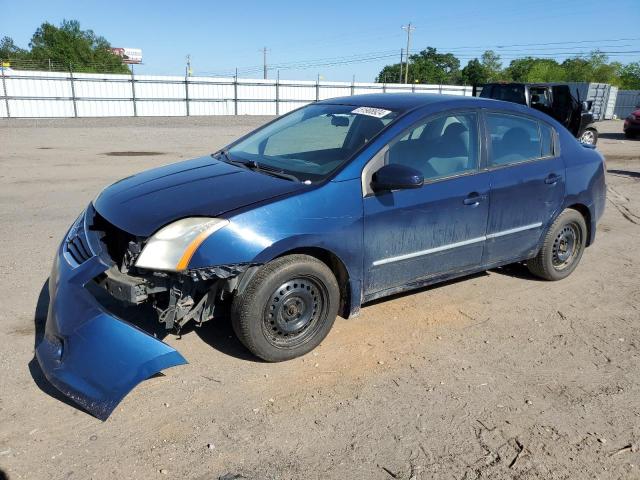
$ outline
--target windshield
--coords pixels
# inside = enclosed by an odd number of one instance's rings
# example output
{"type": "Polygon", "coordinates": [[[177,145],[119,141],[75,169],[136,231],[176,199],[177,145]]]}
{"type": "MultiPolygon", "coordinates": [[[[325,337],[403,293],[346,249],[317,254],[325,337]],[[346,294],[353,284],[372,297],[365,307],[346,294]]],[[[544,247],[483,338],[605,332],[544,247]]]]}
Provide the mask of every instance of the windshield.
{"type": "Polygon", "coordinates": [[[342,105],[312,104],[285,116],[236,144],[227,153],[230,161],[248,163],[267,173],[275,171],[295,176],[300,181],[318,181],[323,179],[349,159],[357,150],[368,142],[397,116],[397,112],[377,108],[342,105]]]}

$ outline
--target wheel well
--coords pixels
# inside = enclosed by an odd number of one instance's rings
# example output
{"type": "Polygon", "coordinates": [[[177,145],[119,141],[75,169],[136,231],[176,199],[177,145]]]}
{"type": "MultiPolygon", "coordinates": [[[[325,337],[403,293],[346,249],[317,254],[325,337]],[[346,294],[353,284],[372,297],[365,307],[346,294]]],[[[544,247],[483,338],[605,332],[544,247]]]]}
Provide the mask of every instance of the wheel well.
{"type": "Polygon", "coordinates": [[[330,251],[317,247],[305,247],[292,250],[283,253],[278,257],[294,254],[302,254],[311,256],[325,263],[331,270],[337,279],[340,290],[340,300],[339,315],[344,318],[348,318],[350,313],[351,299],[351,291],[348,271],[340,258],[330,251]]]}
{"type": "Polygon", "coordinates": [[[567,207],[567,208],[575,210],[579,212],[583,217],[585,221],[587,228],[587,241],[586,245],[589,246],[591,242],[592,235],[591,228],[592,230],[591,221],[591,214],[587,206],[583,204],[574,204],[567,207]]]}

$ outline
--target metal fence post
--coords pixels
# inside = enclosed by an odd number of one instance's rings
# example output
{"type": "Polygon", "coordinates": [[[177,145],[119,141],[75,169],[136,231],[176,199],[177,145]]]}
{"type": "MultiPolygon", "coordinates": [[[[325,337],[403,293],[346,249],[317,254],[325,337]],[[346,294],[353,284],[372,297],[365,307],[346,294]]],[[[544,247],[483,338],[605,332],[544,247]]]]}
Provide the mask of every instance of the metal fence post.
{"type": "Polygon", "coordinates": [[[189,96],[188,85],[188,75],[185,75],[185,98],[186,112],[186,116],[190,116],[189,96]]]}
{"type": "Polygon", "coordinates": [[[137,106],[135,88],[135,79],[133,69],[132,67],[131,72],[131,89],[132,95],[133,111],[134,117],[137,117],[137,106]]]}
{"type": "Polygon", "coordinates": [[[414,93],[415,93],[415,84],[414,82],[411,86],[411,92],[414,93]]]}
{"type": "Polygon", "coordinates": [[[0,59],[0,66],[2,78],[2,82],[3,92],[5,102],[7,118],[10,118],[9,101],[7,93],[4,66],[4,61],[0,59]]]}
{"type": "Polygon", "coordinates": [[[316,87],[315,96],[316,102],[320,100],[320,74],[318,74],[316,83],[316,87]]]}
{"type": "Polygon", "coordinates": [[[233,86],[234,86],[234,115],[238,115],[238,72],[236,67],[233,86]]]}
{"type": "Polygon", "coordinates": [[[382,86],[382,92],[385,93],[386,93],[386,83],[383,83],[382,86]]]}
{"type": "Polygon", "coordinates": [[[78,117],[77,110],[76,97],[75,92],[75,88],[73,74],[71,64],[69,67],[70,78],[70,82],[72,97],[74,116],[76,118],[78,117]]]}
{"type": "Polygon", "coordinates": [[[355,74],[352,80],[350,92],[352,97],[355,93],[355,74]]]}
{"type": "Polygon", "coordinates": [[[280,115],[280,104],[279,85],[280,75],[278,69],[277,74],[275,86],[275,95],[276,111],[276,115],[280,115]]]}

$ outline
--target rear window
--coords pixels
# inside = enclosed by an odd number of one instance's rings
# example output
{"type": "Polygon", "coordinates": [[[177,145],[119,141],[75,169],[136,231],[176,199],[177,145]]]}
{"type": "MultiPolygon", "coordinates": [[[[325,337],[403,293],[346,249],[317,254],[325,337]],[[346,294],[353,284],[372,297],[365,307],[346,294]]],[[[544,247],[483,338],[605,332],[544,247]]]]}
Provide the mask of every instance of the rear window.
{"type": "Polygon", "coordinates": [[[518,85],[506,84],[504,85],[487,85],[483,87],[479,97],[488,98],[522,104],[526,104],[524,85],[518,85]]]}

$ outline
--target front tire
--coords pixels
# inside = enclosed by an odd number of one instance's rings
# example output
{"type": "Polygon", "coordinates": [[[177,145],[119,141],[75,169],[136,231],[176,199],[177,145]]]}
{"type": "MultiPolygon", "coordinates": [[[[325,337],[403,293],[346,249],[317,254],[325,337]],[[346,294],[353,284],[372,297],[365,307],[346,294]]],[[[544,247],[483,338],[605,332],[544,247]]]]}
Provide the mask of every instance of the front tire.
{"type": "Polygon", "coordinates": [[[527,267],[531,273],[543,279],[554,281],[564,279],[574,271],[582,256],[586,243],[587,229],[585,219],[577,210],[567,209],[560,214],[553,223],[545,236],[542,247],[537,256],[527,262],[527,267]]]}
{"type": "Polygon", "coordinates": [[[269,362],[284,361],[304,355],[316,347],[326,337],[336,318],[340,301],[339,286],[331,270],[323,262],[313,257],[295,254],[278,258],[264,265],[249,282],[244,291],[233,299],[231,310],[232,326],[239,340],[255,355],[269,362]]]}
{"type": "Polygon", "coordinates": [[[597,144],[598,136],[598,131],[594,128],[587,128],[582,134],[579,139],[581,143],[592,145],[596,145],[597,144]]]}

